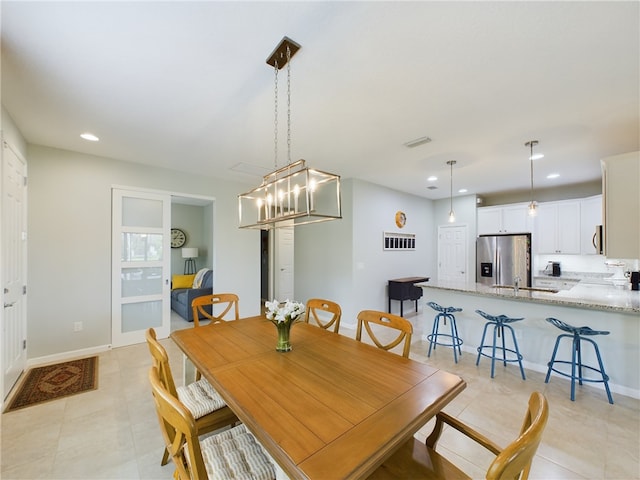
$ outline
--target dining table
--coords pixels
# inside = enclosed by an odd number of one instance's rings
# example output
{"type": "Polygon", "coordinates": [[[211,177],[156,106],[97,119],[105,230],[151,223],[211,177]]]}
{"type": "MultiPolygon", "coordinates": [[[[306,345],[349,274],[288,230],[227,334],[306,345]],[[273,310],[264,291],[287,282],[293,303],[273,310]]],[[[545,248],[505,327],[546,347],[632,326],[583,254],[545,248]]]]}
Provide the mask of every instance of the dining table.
{"type": "Polygon", "coordinates": [[[290,479],[358,479],[367,477],[467,386],[459,376],[402,356],[304,322],[296,322],[291,329],[292,350],[285,352],[276,351],[276,327],[263,315],[171,332],[171,337],[184,354],[220,394],[227,404],[254,435],[290,479]]]}

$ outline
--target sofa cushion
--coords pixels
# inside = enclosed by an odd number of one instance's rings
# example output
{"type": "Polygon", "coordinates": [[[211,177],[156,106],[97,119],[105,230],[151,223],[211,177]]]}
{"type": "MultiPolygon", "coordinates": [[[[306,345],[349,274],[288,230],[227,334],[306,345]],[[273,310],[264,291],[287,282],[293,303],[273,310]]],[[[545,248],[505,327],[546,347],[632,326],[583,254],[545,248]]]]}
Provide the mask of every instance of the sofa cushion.
{"type": "Polygon", "coordinates": [[[172,290],[184,288],[191,288],[194,282],[195,274],[185,275],[179,275],[177,274],[172,276],[172,290]]]}

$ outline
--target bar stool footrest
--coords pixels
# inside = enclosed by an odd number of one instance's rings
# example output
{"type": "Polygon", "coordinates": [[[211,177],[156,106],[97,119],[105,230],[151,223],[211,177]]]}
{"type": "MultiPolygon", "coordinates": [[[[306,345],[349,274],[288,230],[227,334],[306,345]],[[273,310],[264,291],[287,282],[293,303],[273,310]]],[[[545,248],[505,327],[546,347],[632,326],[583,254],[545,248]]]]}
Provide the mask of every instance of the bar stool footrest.
{"type": "Polygon", "coordinates": [[[463,340],[458,337],[454,337],[449,334],[443,334],[440,333],[436,334],[431,334],[427,335],[427,340],[432,344],[440,345],[448,347],[458,347],[463,344],[463,340]],[[444,337],[449,339],[448,343],[443,341],[438,341],[438,337],[444,337]]]}
{"type": "MultiPolygon", "coordinates": [[[[524,358],[521,354],[513,349],[507,348],[503,348],[499,346],[495,346],[496,353],[504,351],[514,355],[516,358],[504,358],[496,356],[495,357],[491,354],[484,353],[483,350],[488,349],[494,350],[492,345],[484,345],[477,348],[477,352],[482,356],[493,359],[494,357],[496,361],[509,362],[519,362],[524,358]]],[[[509,357],[509,354],[504,356],[509,357]]]]}
{"type": "MultiPolygon", "coordinates": [[[[553,367],[552,365],[548,364],[550,370],[558,374],[568,378],[574,378],[580,382],[603,383],[609,381],[609,376],[598,368],[587,365],[581,365],[582,370],[586,369],[599,374],[600,378],[595,378],[591,379],[584,377],[577,376],[573,376],[570,372],[565,372],[553,367]]],[[[553,364],[563,364],[571,366],[573,362],[562,360],[554,360],[553,364]]]]}

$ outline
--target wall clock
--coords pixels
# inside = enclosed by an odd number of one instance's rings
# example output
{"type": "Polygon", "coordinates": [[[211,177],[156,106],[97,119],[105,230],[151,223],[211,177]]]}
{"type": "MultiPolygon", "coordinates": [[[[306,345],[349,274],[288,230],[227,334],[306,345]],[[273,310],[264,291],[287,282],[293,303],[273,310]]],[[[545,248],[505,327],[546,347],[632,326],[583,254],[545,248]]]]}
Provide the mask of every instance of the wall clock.
{"type": "Polygon", "coordinates": [[[401,211],[397,211],[395,215],[395,220],[396,224],[399,228],[403,228],[405,226],[406,222],[406,217],[405,213],[401,211]]]}
{"type": "Polygon", "coordinates": [[[186,242],[186,234],[181,229],[175,228],[171,228],[171,248],[179,248],[183,246],[186,242]]]}

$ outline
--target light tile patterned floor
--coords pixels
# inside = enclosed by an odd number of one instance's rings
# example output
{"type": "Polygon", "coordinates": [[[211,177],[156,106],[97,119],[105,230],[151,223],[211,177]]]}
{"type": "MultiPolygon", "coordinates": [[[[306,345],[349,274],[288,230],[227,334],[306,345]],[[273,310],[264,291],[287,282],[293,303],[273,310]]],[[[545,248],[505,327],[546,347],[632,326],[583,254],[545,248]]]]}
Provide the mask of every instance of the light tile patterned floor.
{"type": "MultiPolygon", "coordinates": [[[[2,415],[1,479],[172,479],[172,465],[160,467],[162,443],[146,377],[151,359],[145,344],[111,350],[100,355],[99,386],[97,390],[2,415]]],[[[515,365],[497,368],[495,378],[490,380],[489,363],[485,358],[476,368],[474,355],[464,352],[458,364],[454,363],[451,349],[440,347],[427,359],[427,346],[416,334],[412,347],[412,357],[458,374],[467,381],[468,387],[446,409],[501,444],[507,444],[519,430],[530,392],[538,389],[547,396],[550,406],[550,418],[530,478],[541,479],[640,479],[640,401],[614,393],[615,405],[609,405],[603,391],[588,387],[580,388],[575,402],[569,401],[569,384],[567,380],[554,377],[549,384],[544,384],[544,375],[527,370],[527,380],[523,382],[515,365]]],[[[438,449],[475,478],[481,478],[492,458],[452,431],[445,430],[438,449]]],[[[168,339],[161,342],[167,347],[176,379],[182,379],[182,353],[168,339]]],[[[192,324],[173,318],[174,328],[190,328],[192,324]]],[[[430,429],[429,424],[417,434],[423,439],[430,429]]],[[[423,323],[422,314],[412,318],[413,323],[423,323]]],[[[353,338],[354,332],[345,328],[340,332],[353,338]]]]}

